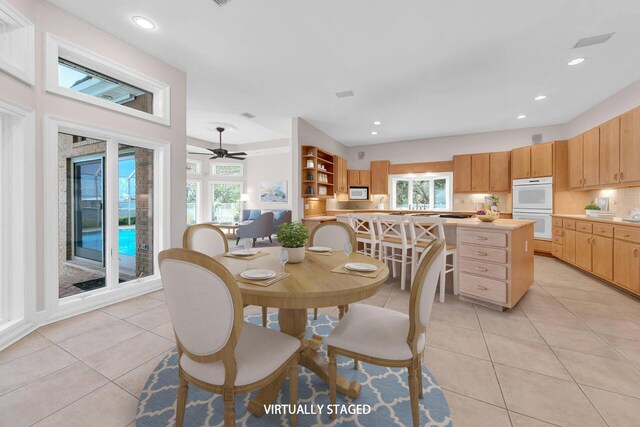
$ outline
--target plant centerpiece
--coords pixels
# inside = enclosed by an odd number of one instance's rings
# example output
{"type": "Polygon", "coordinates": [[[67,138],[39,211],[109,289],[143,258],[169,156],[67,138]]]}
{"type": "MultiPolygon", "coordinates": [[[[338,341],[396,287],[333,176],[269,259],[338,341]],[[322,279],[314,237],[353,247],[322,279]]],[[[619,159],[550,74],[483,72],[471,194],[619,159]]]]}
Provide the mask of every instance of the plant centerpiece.
{"type": "Polygon", "coordinates": [[[296,222],[282,223],[278,228],[277,235],[277,239],[288,252],[288,263],[299,263],[303,261],[305,254],[304,244],[308,241],[309,235],[307,228],[302,223],[296,222]]]}
{"type": "Polygon", "coordinates": [[[497,211],[498,209],[498,203],[500,202],[500,198],[499,197],[495,195],[492,195],[488,197],[491,202],[491,210],[493,211],[497,211]]]}
{"type": "Polygon", "coordinates": [[[594,204],[590,204],[586,206],[585,207],[585,213],[587,216],[596,217],[598,216],[598,211],[602,210],[601,209],[599,205],[594,204]]]}

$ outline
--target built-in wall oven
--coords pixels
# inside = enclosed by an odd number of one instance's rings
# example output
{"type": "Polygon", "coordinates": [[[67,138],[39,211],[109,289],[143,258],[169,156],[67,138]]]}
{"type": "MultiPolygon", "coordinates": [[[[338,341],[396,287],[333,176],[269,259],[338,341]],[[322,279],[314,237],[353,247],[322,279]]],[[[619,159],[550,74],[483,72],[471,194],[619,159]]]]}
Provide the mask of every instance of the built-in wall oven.
{"type": "Polygon", "coordinates": [[[536,221],[534,228],[534,237],[537,239],[545,239],[550,240],[552,236],[553,189],[552,177],[542,177],[544,178],[520,179],[513,181],[513,218],[523,220],[532,220],[536,221]]]}

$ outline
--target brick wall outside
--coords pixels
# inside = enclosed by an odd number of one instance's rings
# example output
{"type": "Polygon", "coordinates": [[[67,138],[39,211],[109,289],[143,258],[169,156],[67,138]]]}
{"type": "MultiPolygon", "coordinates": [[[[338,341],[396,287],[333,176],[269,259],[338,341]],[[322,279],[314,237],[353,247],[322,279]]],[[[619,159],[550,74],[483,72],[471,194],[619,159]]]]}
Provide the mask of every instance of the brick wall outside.
{"type": "Polygon", "coordinates": [[[136,188],[136,277],[145,277],[153,274],[154,267],[153,250],[153,191],[154,151],[142,148],[135,148],[136,188]]]}

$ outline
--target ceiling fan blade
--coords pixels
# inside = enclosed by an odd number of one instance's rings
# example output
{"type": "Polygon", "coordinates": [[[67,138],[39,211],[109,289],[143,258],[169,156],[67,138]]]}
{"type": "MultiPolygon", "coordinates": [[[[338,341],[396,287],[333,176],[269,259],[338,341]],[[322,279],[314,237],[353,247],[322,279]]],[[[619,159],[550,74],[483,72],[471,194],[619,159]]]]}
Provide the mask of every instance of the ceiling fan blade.
{"type": "Polygon", "coordinates": [[[227,155],[232,156],[245,156],[248,154],[244,152],[236,152],[234,153],[227,153],[227,155]]]}
{"type": "Polygon", "coordinates": [[[214,155],[216,156],[210,157],[210,161],[212,159],[217,159],[221,157],[217,155],[214,155]]]}
{"type": "Polygon", "coordinates": [[[227,158],[239,160],[244,160],[247,158],[241,157],[237,157],[232,155],[228,155],[224,157],[227,158]]]}
{"type": "Polygon", "coordinates": [[[188,152],[188,154],[203,155],[209,155],[212,153],[208,153],[194,152],[188,152]]]}

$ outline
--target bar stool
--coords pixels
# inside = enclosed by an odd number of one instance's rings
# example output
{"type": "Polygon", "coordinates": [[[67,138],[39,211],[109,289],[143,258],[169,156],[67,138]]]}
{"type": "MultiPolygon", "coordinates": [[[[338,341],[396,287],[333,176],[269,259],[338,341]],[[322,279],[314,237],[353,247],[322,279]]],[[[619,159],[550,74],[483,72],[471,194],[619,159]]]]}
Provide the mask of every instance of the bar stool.
{"type": "Polygon", "coordinates": [[[397,273],[396,264],[399,263],[401,267],[401,290],[405,290],[406,284],[406,273],[407,261],[411,259],[409,252],[413,246],[412,241],[407,235],[405,228],[405,220],[404,216],[396,215],[380,215],[372,217],[377,226],[379,243],[380,247],[379,254],[379,259],[385,263],[390,261],[392,265],[393,276],[397,278],[397,273]],[[396,255],[396,250],[400,250],[400,256],[396,255]],[[390,248],[391,254],[388,253],[390,248]]]}
{"type": "Polygon", "coordinates": [[[357,243],[363,243],[363,249],[359,250],[357,246],[353,250],[359,253],[376,258],[379,249],[378,246],[379,242],[376,236],[376,230],[374,216],[369,214],[357,214],[349,213],[348,215],[350,227],[355,230],[357,243]]]}

